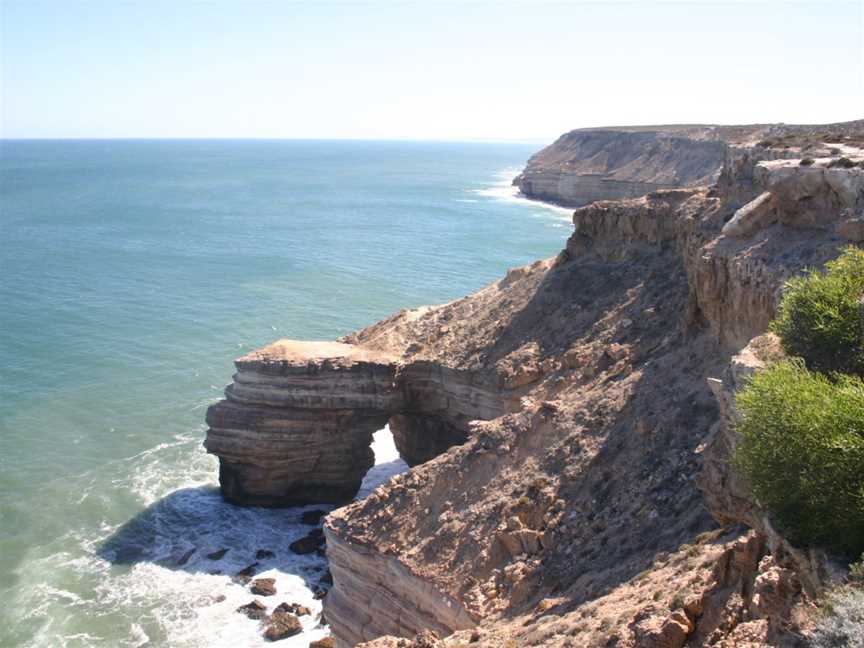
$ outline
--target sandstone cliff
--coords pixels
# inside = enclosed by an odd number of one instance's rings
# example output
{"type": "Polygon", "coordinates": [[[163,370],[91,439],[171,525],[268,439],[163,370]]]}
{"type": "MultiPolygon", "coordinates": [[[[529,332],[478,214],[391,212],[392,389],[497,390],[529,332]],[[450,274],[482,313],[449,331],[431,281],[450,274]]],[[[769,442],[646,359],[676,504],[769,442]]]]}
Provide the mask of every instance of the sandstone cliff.
{"type": "Polygon", "coordinates": [[[234,383],[209,413],[208,449],[220,456],[225,497],[243,502],[284,504],[303,498],[341,500],[349,496],[370,461],[363,449],[374,426],[390,419],[400,451],[416,467],[378,488],[372,495],[327,516],[325,532],[334,585],[326,599],[326,616],[339,645],[402,646],[729,646],[794,645],[806,628],[807,597],[833,576],[829,560],[786,545],[728,471],[727,454],[733,445],[731,393],[743,374],[763,361],[771,342],[756,340],[773,316],[784,280],[808,265],[818,265],[836,255],[840,245],[864,241],[864,153],[845,148],[847,163],[831,152],[802,166],[791,148],[745,147],[723,149],[724,166],[714,186],[654,191],[638,199],[595,202],[574,212],[574,233],[559,256],[511,271],[500,281],[454,303],[402,312],[331,345],[284,342],[239,360],[234,383]]]}
{"type": "MultiPolygon", "coordinates": [[[[815,126],[798,126],[774,124],[731,126],[709,125],[689,125],[595,128],[570,131],[530,158],[524,170],[512,181],[525,196],[566,206],[579,207],[598,200],[614,200],[641,196],[655,190],[705,185],[715,181],[731,148],[748,151],[759,145],[761,155],[773,150],[769,155],[799,157],[801,147],[829,144],[833,149],[840,139],[858,144],[856,138],[863,130],[861,121],[815,126]]],[[[742,176],[736,176],[738,182],[747,180],[742,176]]]]}

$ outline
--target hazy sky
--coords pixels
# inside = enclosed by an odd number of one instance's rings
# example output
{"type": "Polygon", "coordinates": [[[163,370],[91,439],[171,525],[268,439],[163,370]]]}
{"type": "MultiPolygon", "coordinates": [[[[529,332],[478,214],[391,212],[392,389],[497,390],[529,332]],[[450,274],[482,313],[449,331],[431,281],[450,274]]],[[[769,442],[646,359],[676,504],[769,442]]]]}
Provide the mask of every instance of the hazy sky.
{"type": "Polygon", "coordinates": [[[0,0],[2,15],[0,89],[3,137],[178,137],[548,139],[575,127],[618,124],[702,122],[824,122],[864,117],[864,0],[849,2],[558,2],[360,2],[344,3],[222,0],[213,2],[167,1],[0,0]]]}

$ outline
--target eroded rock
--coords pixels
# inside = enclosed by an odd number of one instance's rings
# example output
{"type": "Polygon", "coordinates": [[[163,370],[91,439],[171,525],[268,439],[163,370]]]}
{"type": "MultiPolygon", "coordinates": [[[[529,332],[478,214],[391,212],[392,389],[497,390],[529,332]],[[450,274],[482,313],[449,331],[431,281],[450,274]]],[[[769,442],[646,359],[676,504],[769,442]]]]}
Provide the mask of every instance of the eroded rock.
{"type": "Polygon", "coordinates": [[[243,614],[249,618],[255,620],[263,619],[266,615],[266,605],[256,599],[248,603],[239,607],[238,607],[236,611],[243,614]]]}
{"type": "Polygon", "coordinates": [[[276,594],[275,579],[273,578],[259,578],[251,581],[249,588],[251,592],[254,594],[262,596],[272,596],[276,594]]]}
{"type": "Polygon", "coordinates": [[[264,621],[264,637],[270,641],[278,641],[301,633],[303,629],[300,620],[292,614],[283,610],[278,609],[264,621]]]}

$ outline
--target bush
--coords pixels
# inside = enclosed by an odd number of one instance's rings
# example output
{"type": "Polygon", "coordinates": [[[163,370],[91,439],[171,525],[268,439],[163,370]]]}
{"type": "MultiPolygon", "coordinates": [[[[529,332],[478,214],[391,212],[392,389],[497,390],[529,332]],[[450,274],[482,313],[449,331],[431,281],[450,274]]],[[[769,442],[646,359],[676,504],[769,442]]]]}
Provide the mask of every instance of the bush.
{"type": "Polygon", "coordinates": [[[779,362],[754,376],[736,396],[736,405],[741,417],[736,427],[742,438],[733,456],[734,466],[746,479],[759,503],[768,510],[779,529],[793,544],[822,546],[851,557],[860,555],[864,548],[864,381],[857,377],[838,375],[833,379],[809,371],[799,359],[779,362]]]}
{"type": "Polygon", "coordinates": [[[840,157],[840,158],[833,160],[828,164],[828,168],[838,168],[850,169],[855,167],[857,164],[850,159],[846,157],[840,157]]]}
{"type": "Polygon", "coordinates": [[[824,372],[835,371],[864,374],[864,343],[859,301],[864,293],[864,251],[848,246],[838,259],[828,263],[824,272],[812,270],[803,276],[792,279],[787,283],[777,319],[772,323],[771,328],[780,338],[784,349],[788,354],[803,357],[809,368],[824,372]]]}

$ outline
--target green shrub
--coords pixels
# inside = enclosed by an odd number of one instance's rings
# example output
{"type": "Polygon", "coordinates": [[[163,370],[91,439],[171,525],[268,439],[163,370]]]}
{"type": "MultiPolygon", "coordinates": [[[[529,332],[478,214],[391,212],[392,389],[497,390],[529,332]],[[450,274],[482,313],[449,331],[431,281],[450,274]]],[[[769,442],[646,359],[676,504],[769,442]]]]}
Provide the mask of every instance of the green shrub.
{"type": "Polygon", "coordinates": [[[858,301],[864,293],[864,251],[848,246],[838,259],[828,263],[824,272],[812,270],[803,276],[792,279],[787,284],[777,318],[770,327],[780,338],[784,349],[788,354],[803,357],[810,369],[826,372],[835,371],[864,374],[864,339],[858,301]]]}
{"type": "Polygon", "coordinates": [[[850,159],[846,157],[840,157],[828,163],[828,168],[841,168],[850,169],[855,167],[857,164],[850,159]]]}
{"type": "Polygon", "coordinates": [[[744,476],[760,504],[768,510],[779,529],[794,544],[823,546],[840,553],[857,556],[864,550],[864,381],[857,377],[837,375],[832,379],[809,371],[799,359],[779,362],[754,376],[736,396],[736,406],[742,418],[735,426],[742,438],[733,456],[733,465],[744,476]]]}

